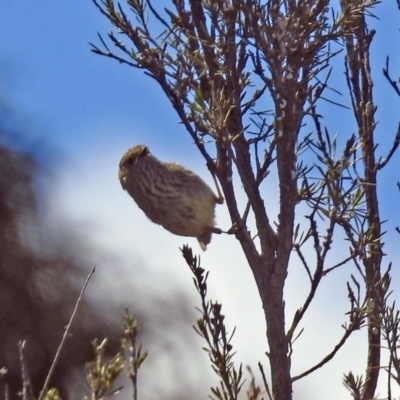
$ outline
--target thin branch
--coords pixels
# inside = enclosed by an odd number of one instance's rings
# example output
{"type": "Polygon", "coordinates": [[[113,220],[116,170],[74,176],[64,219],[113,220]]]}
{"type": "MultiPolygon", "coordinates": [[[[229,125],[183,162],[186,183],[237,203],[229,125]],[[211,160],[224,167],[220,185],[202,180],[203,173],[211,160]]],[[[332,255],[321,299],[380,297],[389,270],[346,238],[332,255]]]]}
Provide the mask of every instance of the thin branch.
{"type": "Polygon", "coordinates": [[[79,296],[76,303],[75,307],[71,316],[68,324],[64,332],[62,339],[58,348],[52,364],[47,376],[43,387],[40,393],[38,400],[43,400],[46,394],[48,387],[49,383],[51,379],[57,363],[69,333],[74,319],[76,315],[84,293],[87,286],[91,277],[95,271],[95,267],[93,267],[87,277],[83,287],[79,296]]]}
{"type": "Polygon", "coordinates": [[[292,324],[286,335],[288,343],[291,343],[293,336],[295,330],[306,312],[314,297],[320,282],[323,276],[323,261],[320,255],[319,244],[318,232],[316,224],[314,219],[314,215],[317,211],[316,207],[314,211],[309,217],[310,223],[311,235],[314,239],[314,246],[316,251],[317,257],[317,265],[313,276],[311,282],[311,286],[310,291],[302,307],[297,310],[293,318],[292,324]]]}
{"type": "Polygon", "coordinates": [[[392,157],[396,151],[400,143],[400,124],[399,122],[398,128],[393,145],[387,156],[384,160],[380,161],[376,164],[376,170],[379,170],[385,167],[392,157]]]}
{"type": "Polygon", "coordinates": [[[313,279],[311,273],[311,271],[304,256],[301,251],[300,246],[296,244],[295,246],[294,244],[294,249],[297,253],[302,263],[306,270],[306,271],[311,283],[312,283],[313,279]]]}
{"type": "Polygon", "coordinates": [[[253,94],[251,99],[242,105],[242,115],[245,115],[248,111],[250,109],[254,106],[257,101],[258,100],[263,96],[265,91],[268,87],[265,83],[263,87],[263,88],[256,90],[253,94]]]}
{"type": "Polygon", "coordinates": [[[21,370],[22,384],[22,400],[34,400],[33,392],[32,387],[31,380],[29,374],[28,367],[25,360],[24,353],[24,349],[26,342],[21,340],[18,344],[19,351],[20,357],[21,370]]]}
{"type": "MultiPolygon", "coordinates": [[[[121,57],[114,54],[108,47],[100,34],[98,32],[98,35],[104,47],[107,51],[104,51],[95,45],[89,42],[89,44],[92,48],[91,50],[93,53],[108,57],[116,60],[121,64],[126,64],[132,67],[140,69],[143,69],[144,67],[137,64],[138,63],[133,63],[121,57]]],[[[110,39],[117,45],[121,50],[128,54],[130,54],[129,53],[120,42],[118,46],[117,42],[112,34],[109,34],[110,39]]]]}
{"type": "Polygon", "coordinates": [[[388,81],[391,86],[392,86],[396,93],[400,96],[400,89],[397,82],[390,77],[389,68],[389,56],[387,56],[386,61],[386,65],[383,69],[383,74],[388,81]]]}
{"type": "Polygon", "coordinates": [[[361,321],[356,318],[346,330],[342,338],[339,342],[330,353],[326,356],[318,363],[311,368],[300,374],[292,378],[292,383],[310,374],[316,370],[320,368],[331,360],[345,343],[350,336],[354,331],[359,329],[361,321]]]}
{"type": "Polygon", "coordinates": [[[327,276],[326,275],[339,267],[344,265],[351,260],[355,258],[355,254],[354,253],[352,254],[340,262],[339,262],[333,266],[329,268],[323,270],[323,276],[327,276]]]}
{"type": "Polygon", "coordinates": [[[263,381],[265,389],[266,392],[270,400],[273,400],[271,393],[269,389],[269,387],[262,364],[259,362],[258,364],[263,381]]]}

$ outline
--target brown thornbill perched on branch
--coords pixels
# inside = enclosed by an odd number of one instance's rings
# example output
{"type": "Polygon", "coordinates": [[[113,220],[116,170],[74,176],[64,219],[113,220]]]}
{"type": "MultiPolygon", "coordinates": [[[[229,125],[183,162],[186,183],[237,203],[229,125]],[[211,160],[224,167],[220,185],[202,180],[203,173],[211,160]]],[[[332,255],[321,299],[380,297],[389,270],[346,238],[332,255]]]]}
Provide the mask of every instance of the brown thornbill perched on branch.
{"type": "Polygon", "coordinates": [[[176,235],[196,237],[204,251],[211,240],[212,233],[221,233],[220,229],[215,227],[215,203],[223,203],[223,198],[220,194],[216,196],[208,185],[198,176],[191,171],[176,163],[165,163],[152,156],[148,148],[142,145],[138,145],[128,150],[121,159],[119,167],[119,178],[122,186],[130,195],[149,218],[154,222],[161,225],[166,229],[176,235]]]}

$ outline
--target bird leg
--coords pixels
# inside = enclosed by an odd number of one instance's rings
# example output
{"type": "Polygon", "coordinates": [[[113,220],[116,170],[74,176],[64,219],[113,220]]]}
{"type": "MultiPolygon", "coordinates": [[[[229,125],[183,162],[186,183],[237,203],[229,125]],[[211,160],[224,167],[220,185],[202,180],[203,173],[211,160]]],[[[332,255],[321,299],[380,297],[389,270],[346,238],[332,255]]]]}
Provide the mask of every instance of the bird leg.
{"type": "Polygon", "coordinates": [[[217,192],[217,194],[216,199],[215,199],[218,204],[223,204],[224,202],[224,197],[218,183],[218,181],[214,172],[212,175],[216,186],[217,192]]]}
{"type": "Polygon", "coordinates": [[[213,162],[208,162],[207,165],[212,175],[216,188],[217,192],[217,196],[215,196],[215,199],[216,203],[221,204],[225,203],[224,202],[224,197],[221,190],[217,179],[215,169],[216,171],[216,166],[214,162],[212,161],[213,162]]]}
{"type": "MultiPolygon", "coordinates": [[[[216,166],[214,162],[208,162],[207,165],[212,175],[217,191],[217,196],[215,196],[215,199],[216,203],[221,204],[225,203],[224,202],[224,197],[221,190],[216,176],[216,171],[215,173],[216,166]]],[[[237,231],[238,227],[237,223],[234,223],[231,228],[228,229],[228,231],[224,231],[221,229],[217,227],[208,227],[209,231],[215,234],[223,234],[221,233],[229,234],[233,234],[237,231]]]]}
{"type": "MultiPolygon", "coordinates": [[[[213,162],[208,162],[207,165],[212,175],[217,191],[217,196],[215,196],[215,201],[219,204],[223,204],[224,202],[224,197],[221,190],[217,179],[215,169],[216,171],[216,166],[214,162],[212,161],[213,162]]],[[[236,223],[234,223],[231,228],[229,228],[227,232],[217,227],[208,227],[209,231],[215,234],[233,234],[237,231],[238,227],[236,223]]]]}
{"type": "Polygon", "coordinates": [[[235,234],[238,228],[236,223],[234,224],[233,224],[231,228],[230,228],[226,231],[223,230],[217,227],[211,227],[207,228],[209,231],[215,234],[228,234],[230,235],[235,234]]]}

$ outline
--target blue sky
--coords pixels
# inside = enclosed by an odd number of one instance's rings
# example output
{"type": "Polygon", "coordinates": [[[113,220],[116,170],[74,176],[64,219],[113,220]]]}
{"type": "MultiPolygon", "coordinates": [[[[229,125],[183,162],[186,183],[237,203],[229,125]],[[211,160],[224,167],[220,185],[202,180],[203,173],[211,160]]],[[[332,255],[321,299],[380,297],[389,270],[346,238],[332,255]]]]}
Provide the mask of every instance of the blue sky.
{"type": "Polygon", "coordinates": [[[97,56],[90,52],[89,41],[98,45],[97,31],[105,35],[111,27],[90,1],[46,2],[48,1],[26,2],[15,1],[7,3],[0,16],[2,36],[0,42],[1,65],[8,83],[7,88],[12,99],[19,109],[33,119],[39,135],[50,138],[51,142],[73,153],[77,153],[93,145],[94,141],[113,141],[117,135],[120,140],[125,134],[130,144],[142,141],[152,141],[152,131],[157,130],[162,126],[168,129],[181,132],[180,136],[167,133],[169,143],[177,146],[185,136],[182,129],[176,125],[177,119],[168,107],[167,102],[160,94],[154,82],[144,76],[139,72],[97,56]]]}
{"type": "MultiPolygon", "coordinates": [[[[212,184],[202,159],[191,144],[191,140],[156,84],[139,71],[91,53],[89,42],[99,44],[97,31],[105,37],[111,26],[89,0],[49,1],[39,0],[30,2],[15,0],[1,3],[0,11],[0,100],[8,105],[15,125],[30,135],[24,139],[29,147],[47,147],[46,159],[56,178],[47,199],[46,219],[55,229],[61,218],[69,218],[86,225],[85,233],[94,243],[123,258],[120,269],[120,283],[104,260],[95,260],[105,280],[98,287],[106,290],[110,278],[121,288],[132,278],[132,269],[145,264],[149,274],[156,273],[171,287],[183,287],[188,294],[192,292],[191,279],[178,251],[171,255],[171,249],[186,243],[196,246],[195,240],[178,238],[150,223],[121,189],[116,176],[119,159],[126,149],[137,143],[147,143],[154,153],[165,160],[176,160],[195,170],[212,184]]],[[[202,255],[203,264],[212,270],[211,294],[223,303],[232,325],[237,325],[237,347],[245,365],[258,360],[265,349],[262,311],[253,280],[242,255],[231,237],[214,237],[208,252],[202,255]],[[235,268],[235,278],[227,283],[226,278],[235,268]],[[248,300],[237,302],[239,292],[243,298],[243,291],[248,300]]],[[[308,332],[316,333],[311,342],[299,340],[298,349],[301,358],[293,365],[296,372],[319,356],[309,353],[309,346],[335,340],[340,333],[344,310],[339,307],[335,318],[325,310],[336,296],[338,304],[347,295],[342,281],[340,286],[326,284],[307,320],[308,332]],[[337,324],[333,330],[329,323],[332,319],[337,324]]],[[[391,53],[393,77],[398,77],[400,15],[394,2],[386,1],[376,9],[382,20],[373,20],[378,30],[373,49],[376,55],[375,72],[379,77],[387,54],[391,53]]],[[[326,371],[315,374],[317,381],[309,380],[299,385],[307,394],[307,400],[326,399],[327,384],[331,393],[342,395],[341,374],[353,367],[348,363],[349,353],[344,353],[326,371]],[[317,379],[329,376],[330,370],[336,377],[321,386],[317,379]]],[[[375,88],[378,105],[379,133],[382,149],[387,147],[397,128],[399,100],[383,78],[375,88]]],[[[399,156],[397,154],[382,183],[382,203],[388,217],[400,208],[397,193],[393,196],[394,176],[398,175],[399,156]]],[[[288,282],[293,302],[302,291],[296,278],[288,282]]],[[[346,129],[347,120],[331,114],[334,129],[346,129]]],[[[219,226],[229,226],[229,219],[223,207],[218,207],[219,226]]],[[[352,362],[361,368],[364,359],[361,353],[352,353],[352,362]]],[[[392,234],[387,240],[388,244],[399,242],[392,234]]],[[[150,278],[146,285],[153,291],[150,278]]]]}

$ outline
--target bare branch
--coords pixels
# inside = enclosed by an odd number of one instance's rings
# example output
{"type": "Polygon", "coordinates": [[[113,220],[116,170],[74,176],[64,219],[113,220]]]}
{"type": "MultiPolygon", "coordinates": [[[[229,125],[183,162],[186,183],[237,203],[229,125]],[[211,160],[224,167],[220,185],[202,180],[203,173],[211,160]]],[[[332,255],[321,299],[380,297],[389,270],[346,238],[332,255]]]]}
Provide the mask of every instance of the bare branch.
{"type": "Polygon", "coordinates": [[[389,84],[392,86],[396,93],[400,96],[400,89],[398,83],[390,77],[389,68],[389,56],[387,56],[386,61],[386,65],[383,69],[383,73],[384,77],[388,80],[389,84]]]}
{"type": "Polygon", "coordinates": [[[328,355],[324,357],[321,361],[309,369],[298,375],[292,378],[292,383],[310,374],[320,368],[327,363],[333,358],[346,342],[347,340],[354,331],[360,329],[362,322],[362,318],[356,317],[354,321],[351,322],[348,328],[345,328],[345,331],[342,337],[338,343],[328,355]]]}
{"type": "Polygon", "coordinates": [[[49,383],[51,379],[60,356],[62,350],[65,344],[67,338],[70,332],[71,327],[76,315],[80,305],[83,295],[90,280],[95,271],[95,266],[89,273],[83,286],[80,294],[77,300],[73,311],[70,319],[66,327],[61,341],[56,353],[52,364],[48,373],[44,384],[39,396],[39,400],[43,400],[46,394],[48,387],[49,383]]]}
{"type": "Polygon", "coordinates": [[[385,167],[388,163],[398,148],[398,147],[400,143],[400,123],[399,123],[397,132],[391,149],[389,152],[387,157],[383,160],[378,162],[376,168],[378,170],[379,170],[385,167]]]}

